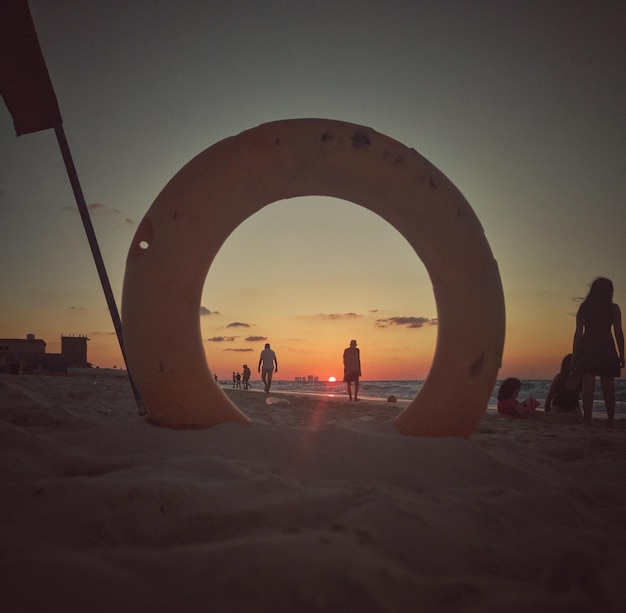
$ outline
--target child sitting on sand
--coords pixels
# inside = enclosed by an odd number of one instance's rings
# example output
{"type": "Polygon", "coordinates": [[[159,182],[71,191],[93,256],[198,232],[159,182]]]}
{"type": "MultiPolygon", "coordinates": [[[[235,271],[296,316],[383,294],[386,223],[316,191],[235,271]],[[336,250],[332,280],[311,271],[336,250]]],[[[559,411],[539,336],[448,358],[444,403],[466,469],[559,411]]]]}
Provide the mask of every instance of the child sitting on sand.
{"type": "Polygon", "coordinates": [[[520,402],[516,400],[521,388],[521,381],[516,378],[506,378],[501,385],[498,394],[498,402],[497,409],[500,414],[512,416],[524,416],[534,411],[539,406],[539,402],[532,397],[520,402]]]}
{"type": "Polygon", "coordinates": [[[563,358],[560,372],[554,377],[547,395],[544,409],[546,413],[552,411],[558,413],[581,413],[580,406],[580,402],[581,380],[570,376],[573,355],[570,353],[563,358]]]}

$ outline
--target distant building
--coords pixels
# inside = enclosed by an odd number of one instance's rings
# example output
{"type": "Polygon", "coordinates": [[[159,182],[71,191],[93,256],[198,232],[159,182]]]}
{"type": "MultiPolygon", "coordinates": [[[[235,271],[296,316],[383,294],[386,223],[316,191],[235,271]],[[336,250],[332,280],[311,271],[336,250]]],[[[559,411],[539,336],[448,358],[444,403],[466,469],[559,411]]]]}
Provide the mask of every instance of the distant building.
{"type": "Polygon", "coordinates": [[[60,354],[46,354],[46,344],[44,340],[35,338],[35,334],[28,334],[25,339],[0,339],[0,372],[15,374],[29,374],[37,371],[42,372],[67,372],[68,367],[79,367],[84,368],[92,366],[87,362],[87,337],[83,335],[75,336],[61,336],[61,342],[62,350],[60,354]]]}
{"type": "Polygon", "coordinates": [[[67,362],[67,367],[76,367],[83,368],[88,366],[87,357],[87,341],[89,340],[86,336],[81,335],[77,336],[61,336],[61,354],[67,362]]]}

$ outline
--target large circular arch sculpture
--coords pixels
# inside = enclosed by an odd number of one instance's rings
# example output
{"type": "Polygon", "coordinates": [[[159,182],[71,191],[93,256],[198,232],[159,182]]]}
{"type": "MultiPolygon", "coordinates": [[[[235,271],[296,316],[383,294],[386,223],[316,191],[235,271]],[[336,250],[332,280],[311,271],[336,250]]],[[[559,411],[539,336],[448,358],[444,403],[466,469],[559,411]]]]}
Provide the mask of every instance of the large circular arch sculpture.
{"type": "Polygon", "coordinates": [[[505,310],[499,271],[480,223],[466,200],[447,178],[416,151],[369,128],[343,122],[321,119],[297,119],[267,123],[216,143],[191,160],[166,185],[140,223],[129,250],[124,278],[122,308],[124,346],[129,369],[153,423],[171,428],[204,428],[225,422],[250,422],[216,384],[207,364],[201,338],[200,317],[201,296],[210,265],[227,238],[238,225],[265,206],[279,200],[310,195],[334,197],[359,204],[383,217],[404,236],[423,262],[432,280],[438,315],[437,344],[430,372],[419,394],[394,421],[399,432],[412,435],[469,437],[486,409],[500,365],[504,342],[505,310]]]}

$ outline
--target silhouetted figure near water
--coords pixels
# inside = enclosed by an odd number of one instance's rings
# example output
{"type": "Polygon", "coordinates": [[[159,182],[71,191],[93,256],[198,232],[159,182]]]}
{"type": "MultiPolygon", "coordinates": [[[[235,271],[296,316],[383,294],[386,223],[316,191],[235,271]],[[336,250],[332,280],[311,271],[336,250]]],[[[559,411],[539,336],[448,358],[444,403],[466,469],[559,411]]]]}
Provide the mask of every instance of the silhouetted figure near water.
{"type": "Polygon", "coordinates": [[[250,385],[249,384],[250,377],[251,375],[251,371],[247,364],[244,364],[243,367],[243,378],[242,376],[243,389],[249,389],[250,385]]]}
{"type": "Polygon", "coordinates": [[[580,396],[581,386],[580,379],[571,377],[571,369],[573,354],[567,354],[562,360],[560,372],[554,378],[552,382],[545,401],[544,409],[546,413],[552,411],[556,413],[574,413],[581,414],[580,405],[580,396]]]}
{"type": "Polygon", "coordinates": [[[500,414],[516,417],[524,416],[534,411],[540,404],[536,399],[531,397],[521,402],[517,400],[518,395],[521,389],[521,381],[516,378],[507,378],[502,383],[498,392],[498,402],[497,409],[500,414]]]}
{"type": "Polygon", "coordinates": [[[593,281],[587,296],[580,306],[576,318],[576,328],[573,344],[573,375],[582,378],[582,395],[584,419],[587,424],[591,423],[596,375],[600,378],[609,427],[613,427],[615,410],[615,389],[614,378],[620,376],[620,372],[624,365],[624,336],[621,320],[621,312],[619,306],[613,302],[614,287],[612,281],[606,278],[600,277],[593,281]]]}
{"type": "Polygon", "coordinates": [[[352,382],[354,382],[355,390],[354,397],[354,401],[358,401],[359,383],[359,378],[361,374],[360,351],[357,347],[357,340],[350,340],[350,346],[344,350],[343,354],[344,374],[344,382],[346,382],[349,399],[352,400],[352,382]]]}
{"type": "Polygon", "coordinates": [[[261,372],[264,385],[264,392],[269,393],[272,381],[272,374],[278,372],[278,366],[275,352],[270,348],[270,344],[266,343],[263,351],[261,352],[258,367],[258,372],[261,372]]]}

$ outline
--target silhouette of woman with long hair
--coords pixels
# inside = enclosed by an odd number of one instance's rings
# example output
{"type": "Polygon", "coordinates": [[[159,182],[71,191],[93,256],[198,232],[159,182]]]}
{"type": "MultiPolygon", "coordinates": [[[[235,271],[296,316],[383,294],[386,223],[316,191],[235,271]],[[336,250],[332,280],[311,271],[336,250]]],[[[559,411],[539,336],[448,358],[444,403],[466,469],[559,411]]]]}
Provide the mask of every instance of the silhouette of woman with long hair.
{"type": "Polygon", "coordinates": [[[600,277],[593,281],[587,296],[580,306],[576,318],[576,328],[573,344],[573,374],[582,378],[582,395],[584,419],[587,424],[591,423],[596,375],[600,378],[609,427],[613,427],[615,410],[615,391],[614,378],[620,376],[620,371],[624,366],[624,336],[621,320],[621,312],[619,306],[613,302],[614,287],[612,281],[606,278],[600,277]]]}

